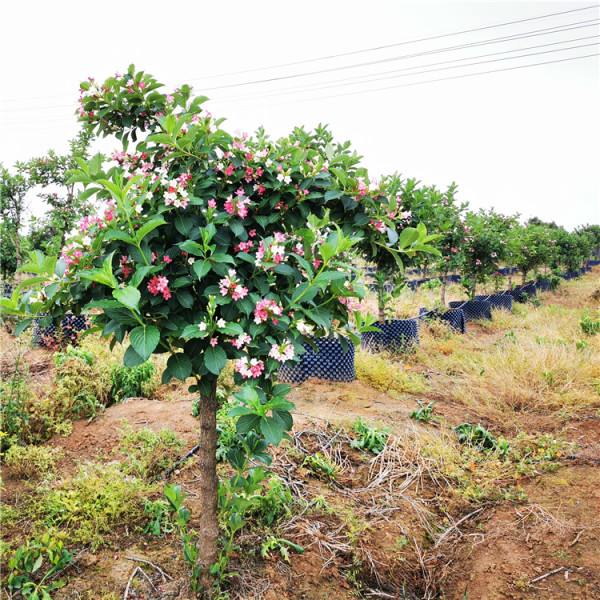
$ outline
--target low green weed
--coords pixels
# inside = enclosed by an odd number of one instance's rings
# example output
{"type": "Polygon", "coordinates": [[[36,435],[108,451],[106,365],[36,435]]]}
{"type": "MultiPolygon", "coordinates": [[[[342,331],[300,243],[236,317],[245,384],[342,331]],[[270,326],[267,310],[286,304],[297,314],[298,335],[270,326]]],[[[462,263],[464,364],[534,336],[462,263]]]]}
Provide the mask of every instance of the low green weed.
{"type": "Polygon", "coordinates": [[[261,556],[264,558],[270,558],[273,551],[278,551],[282,558],[288,563],[290,563],[289,552],[290,548],[294,550],[300,554],[304,554],[304,549],[300,546],[286,539],[270,536],[266,541],[262,543],[261,552],[261,556]]]}
{"type": "Polygon", "coordinates": [[[481,425],[474,426],[469,423],[465,423],[453,428],[458,435],[458,441],[462,443],[467,443],[475,447],[486,450],[498,451],[501,456],[505,456],[509,449],[508,442],[502,439],[499,441],[481,425]]]}
{"type": "Polygon", "coordinates": [[[140,519],[141,515],[140,506],[142,497],[148,494],[151,487],[139,479],[126,475],[116,462],[99,464],[95,463],[85,463],[79,466],[78,473],[72,478],[57,485],[46,483],[37,488],[37,495],[31,508],[31,513],[41,520],[40,526],[47,530],[58,530],[69,539],[75,542],[89,543],[94,547],[100,546],[104,542],[103,535],[114,530],[115,525],[126,522],[131,524],[140,519]]]}
{"type": "Polygon", "coordinates": [[[31,478],[36,476],[52,474],[56,469],[56,463],[62,458],[64,454],[60,449],[41,446],[37,446],[31,445],[26,447],[22,446],[14,445],[7,450],[5,457],[5,463],[16,477],[23,478],[31,478]]]}
{"type": "Polygon", "coordinates": [[[323,477],[331,479],[335,479],[339,469],[330,459],[320,453],[316,453],[311,455],[306,456],[302,464],[318,478],[322,478],[323,477]]]}
{"type": "Polygon", "coordinates": [[[434,419],[434,408],[433,408],[436,403],[435,401],[429,403],[426,407],[419,401],[417,401],[419,408],[410,414],[410,418],[411,418],[419,422],[428,423],[434,419]]]}
{"type": "Polygon", "coordinates": [[[152,362],[148,361],[138,366],[130,367],[120,364],[113,367],[110,374],[112,383],[111,394],[115,402],[120,402],[126,398],[137,397],[152,398],[156,391],[158,386],[156,378],[157,370],[152,362]]]}
{"type": "Polygon", "coordinates": [[[368,450],[379,455],[384,448],[391,433],[391,428],[379,428],[365,424],[359,416],[353,424],[353,431],[359,436],[351,442],[351,446],[363,450],[368,450]]]}
{"type": "Polygon", "coordinates": [[[148,427],[134,429],[124,420],[121,431],[122,437],[119,443],[118,451],[127,458],[122,464],[124,471],[144,479],[149,480],[160,475],[174,464],[181,452],[184,442],[173,432],[164,427],[158,434],[148,427]]]}
{"type": "Polygon", "coordinates": [[[587,335],[592,336],[598,334],[600,331],[600,319],[592,319],[587,313],[581,317],[580,324],[581,330],[587,335]]]}
{"type": "Polygon", "coordinates": [[[145,498],[143,501],[144,507],[144,514],[149,518],[149,522],[143,532],[159,537],[165,534],[171,533],[174,529],[173,525],[169,517],[168,511],[169,507],[168,503],[164,500],[151,501],[145,498]]]}

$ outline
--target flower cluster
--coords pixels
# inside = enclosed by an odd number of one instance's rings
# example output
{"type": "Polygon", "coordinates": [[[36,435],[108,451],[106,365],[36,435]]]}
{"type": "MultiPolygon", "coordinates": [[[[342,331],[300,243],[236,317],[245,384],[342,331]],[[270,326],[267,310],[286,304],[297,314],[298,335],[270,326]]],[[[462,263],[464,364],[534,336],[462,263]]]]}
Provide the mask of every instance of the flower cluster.
{"type": "Polygon", "coordinates": [[[273,300],[269,299],[265,299],[258,302],[254,311],[254,319],[255,323],[259,324],[266,321],[270,317],[272,318],[275,325],[279,321],[272,316],[281,316],[284,309],[273,300]]]}
{"type": "Polygon", "coordinates": [[[219,283],[219,287],[221,295],[224,296],[231,294],[232,298],[236,301],[245,297],[248,293],[248,288],[241,285],[234,269],[228,270],[229,276],[221,279],[219,283]]]}
{"type": "Polygon", "coordinates": [[[289,339],[281,344],[273,344],[269,352],[269,356],[280,362],[285,362],[285,361],[293,359],[295,355],[295,350],[289,339]]]}
{"type": "Polygon", "coordinates": [[[165,300],[171,299],[171,294],[168,288],[168,278],[161,276],[154,276],[148,284],[148,290],[155,296],[161,292],[165,300]]]}
{"type": "Polygon", "coordinates": [[[169,180],[167,188],[163,195],[167,206],[171,205],[177,208],[186,209],[189,202],[188,193],[186,189],[185,189],[189,180],[191,180],[191,175],[187,174],[182,174],[176,179],[169,180]]]}
{"type": "Polygon", "coordinates": [[[231,340],[232,345],[237,349],[241,349],[246,345],[252,342],[252,339],[248,334],[245,333],[241,334],[236,338],[231,340]]]}
{"type": "Polygon", "coordinates": [[[235,193],[235,197],[231,194],[225,202],[224,207],[227,213],[238,216],[241,218],[245,218],[248,213],[248,205],[250,204],[250,200],[245,195],[243,188],[239,188],[235,193]]]}
{"type": "Polygon", "coordinates": [[[254,378],[259,377],[264,370],[264,362],[256,358],[252,358],[249,362],[248,356],[244,356],[236,361],[236,368],[237,372],[241,374],[242,378],[246,379],[250,377],[254,378]]]}
{"type": "Polygon", "coordinates": [[[262,266],[266,270],[262,263],[265,262],[275,263],[277,265],[285,261],[285,246],[286,238],[285,234],[278,232],[274,233],[272,242],[265,240],[260,242],[256,253],[255,264],[258,267],[262,266]]]}

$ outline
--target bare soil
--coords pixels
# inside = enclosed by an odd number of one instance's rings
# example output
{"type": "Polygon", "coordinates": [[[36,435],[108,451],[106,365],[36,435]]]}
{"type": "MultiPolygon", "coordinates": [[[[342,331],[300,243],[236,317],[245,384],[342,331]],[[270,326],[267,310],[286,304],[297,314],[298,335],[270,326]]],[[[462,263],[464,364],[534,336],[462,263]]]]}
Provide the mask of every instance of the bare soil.
{"type": "MultiPolygon", "coordinates": [[[[288,474],[295,493],[309,499],[323,497],[333,511],[296,514],[280,527],[282,535],[304,546],[304,554],[290,553],[290,564],[275,553],[266,560],[259,555],[261,535],[243,532],[231,568],[241,576],[232,579],[232,598],[295,598],[339,600],[354,598],[436,598],[450,600],[600,599],[600,414],[592,412],[573,421],[544,415],[520,415],[519,428],[529,433],[563,433],[579,447],[573,454],[561,458],[558,470],[515,481],[522,497],[473,505],[454,497],[449,489],[422,478],[422,483],[399,492],[409,473],[388,484],[367,490],[373,479],[373,467],[358,450],[347,449],[341,459],[345,465],[337,481],[316,478],[288,447],[278,450],[272,468],[278,474],[288,474]],[[422,521],[428,510],[438,529],[428,532],[422,521]]],[[[75,548],[75,563],[66,571],[67,585],[53,595],[56,599],[123,598],[129,581],[128,598],[188,598],[190,593],[183,579],[186,571],[179,541],[173,533],[157,539],[142,534],[139,526],[121,523],[100,549],[75,548]],[[144,566],[156,590],[142,577],[131,578],[137,566],[144,566]],[[159,565],[173,580],[161,577],[159,570],[139,560],[159,565]]],[[[296,443],[317,453],[320,440],[334,438],[333,427],[342,423],[350,432],[355,417],[392,428],[395,435],[409,439],[416,431],[436,428],[435,424],[419,424],[409,418],[417,400],[429,402],[433,397],[385,394],[362,382],[338,383],[310,380],[294,387],[289,399],[296,404],[295,423],[296,443]]],[[[67,477],[81,462],[114,460],[123,421],[134,427],[169,428],[185,440],[184,454],[197,443],[199,424],[191,413],[191,400],[183,389],[162,390],[162,397],[177,398],[166,402],[135,397],[109,408],[90,423],[76,420],[69,438],[55,436],[46,444],[63,449],[66,457],[59,463],[59,473],[67,477]]],[[[436,414],[452,427],[464,421],[467,410],[471,419],[502,434],[504,423],[436,395],[436,414]]],[[[193,525],[197,520],[198,480],[193,460],[170,477],[188,493],[193,525]]],[[[9,469],[3,469],[3,504],[17,507],[36,483],[15,479],[9,469]]],[[[50,352],[37,349],[27,356],[33,381],[42,387],[51,380],[50,352]]],[[[20,521],[2,532],[3,541],[20,545],[31,531],[28,523],[20,521]]],[[[0,365],[4,377],[11,372],[10,353],[5,353],[0,365]]],[[[569,309],[572,303],[567,292],[561,292],[556,302],[569,309]]],[[[485,328],[468,323],[468,329],[486,335],[485,328]]],[[[5,349],[12,341],[2,334],[5,349]]],[[[10,598],[5,589],[0,596],[10,598]]]]}

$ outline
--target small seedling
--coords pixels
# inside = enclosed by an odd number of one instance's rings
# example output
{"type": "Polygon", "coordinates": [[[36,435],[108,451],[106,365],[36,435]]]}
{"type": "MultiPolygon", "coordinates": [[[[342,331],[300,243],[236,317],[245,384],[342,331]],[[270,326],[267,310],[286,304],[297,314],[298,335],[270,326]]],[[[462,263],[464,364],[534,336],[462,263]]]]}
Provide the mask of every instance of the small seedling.
{"type": "Polygon", "coordinates": [[[364,423],[360,417],[358,417],[354,424],[353,429],[360,436],[351,442],[351,447],[363,450],[368,450],[379,455],[384,448],[391,433],[391,428],[377,428],[373,426],[369,426],[364,423]]]}
{"type": "Polygon", "coordinates": [[[429,403],[426,407],[419,401],[417,401],[419,408],[411,413],[410,418],[420,422],[426,423],[433,422],[438,423],[434,419],[434,408],[433,408],[436,403],[435,401],[429,403]]]}
{"type": "Polygon", "coordinates": [[[264,558],[270,558],[270,553],[275,550],[278,550],[283,559],[288,563],[290,563],[288,547],[303,555],[304,550],[301,546],[283,538],[277,538],[271,535],[266,541],[262,543],[261,552],[261,556],[264,558]]]}
{"type": "Polygon", "coordinates": [[[336,476],[339,469],[331,460],[319,453],[307,456],[303,461],[302,466],[306,466],[314,475],[318,477],[325,476],[331,479],[335,479],[336,476]]]}

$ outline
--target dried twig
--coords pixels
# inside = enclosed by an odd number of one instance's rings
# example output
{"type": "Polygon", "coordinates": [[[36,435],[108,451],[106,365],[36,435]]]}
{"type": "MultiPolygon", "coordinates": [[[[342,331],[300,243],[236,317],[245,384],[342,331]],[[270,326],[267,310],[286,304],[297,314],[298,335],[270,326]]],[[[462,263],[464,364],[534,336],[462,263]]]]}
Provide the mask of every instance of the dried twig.
{"type": "Polygon", "coordinates": [[[147,580],[154,591],[158,594],[158,591],[151,580],[141,567],[136,566],[129,579],[127,583],[124,595],[124,600],[127,600],[129,594],[129,590],[132,582],[138,572],[147,580]]]}
{"type": "Polygon", "coordinates": [[[544,579],[556,573],[563,571],[566,568],[562,566],[550,572],[544,574],[530,581],[529,584],[532,584],[544,579]]]}
{"type": "Polygon", "coordinates": [[[482,507],[470,513],[462,518],[457,522],[450,526],[440,537],[436,542],[435,547],[438,547],[453,530],[458,528],[463,522],[479,513],[485,509],[482,507]]]}
{"type": "Polygon", "coordinates": [[[127,556],[123,556],[122,558],[133,561],[137,561],[148,565],[152,567],[157,570],[160,574],[164,582],[166,582],[166,579],[172,580],[173,578],[163,571],[160,567],[149,561],[141,558],[127,556]]]}

